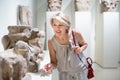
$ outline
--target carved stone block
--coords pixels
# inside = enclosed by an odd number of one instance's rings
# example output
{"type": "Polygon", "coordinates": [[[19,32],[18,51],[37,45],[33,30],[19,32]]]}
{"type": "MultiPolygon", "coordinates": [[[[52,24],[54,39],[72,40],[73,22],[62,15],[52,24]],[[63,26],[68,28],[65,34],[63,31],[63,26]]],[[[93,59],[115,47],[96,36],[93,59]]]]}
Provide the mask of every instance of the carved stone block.
{"type": "Polygon", "coordinates": [[[61,9],[62,4],[62,0],[48,0],[48,11],[60,11],[61,9]]]}
{"type": "Polygon", "coordinates": [[[90,10],[90,0],[75,0],[75,10],[78,11],[86,11],[90,10]]]}
{"type": "Polygon", "coordinates": [[[117,0],[102,0],[101,3],[101,12],[110,12],[117,11],[117,9],[119,1],[117,0]]]}

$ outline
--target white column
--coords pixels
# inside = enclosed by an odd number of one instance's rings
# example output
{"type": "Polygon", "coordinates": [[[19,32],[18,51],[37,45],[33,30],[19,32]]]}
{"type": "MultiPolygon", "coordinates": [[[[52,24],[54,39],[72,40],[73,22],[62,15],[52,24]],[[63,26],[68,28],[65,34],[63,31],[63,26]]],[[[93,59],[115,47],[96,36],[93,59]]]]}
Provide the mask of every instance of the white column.
{"type": "Polygon", "coordinates": [[[96,55],[95,53],[96,57],[96,63],[97,63],[104,68],[117,68],[118,66],[119,49],[119,13],[117,12],[105,12],[100,15],[102,15],[99,23],[102,23],[97,26],[96,27],[96,55]]]}
{"type": "Polygon", "coordinates": [[[94,45],[92,47],[91,41],[93,41],[92,38],[92,26],[91,13],[89,12],[75,12],[75,26],[76,30],[80,31],[82,34],[84,38],[87,42],[88,43],[88,47],[84,52],[85,55],[88,56],[93,56],[91,55],[92,53],[91,54],[92,50],[91,50],[94,45]]]}
{"type": "Polygon", "coordinates": [[[103,43],[104,47],[103,50],[104,48],[103,53],[104,51],[103,56],[103,64],[100,64],[104,67],[117,67],[118,66],[118,62],[119,50],[119,13],[117,12],[104,12],[103,15],[103,29],[104,33],[103,38],[104,42],[103,43]]]}

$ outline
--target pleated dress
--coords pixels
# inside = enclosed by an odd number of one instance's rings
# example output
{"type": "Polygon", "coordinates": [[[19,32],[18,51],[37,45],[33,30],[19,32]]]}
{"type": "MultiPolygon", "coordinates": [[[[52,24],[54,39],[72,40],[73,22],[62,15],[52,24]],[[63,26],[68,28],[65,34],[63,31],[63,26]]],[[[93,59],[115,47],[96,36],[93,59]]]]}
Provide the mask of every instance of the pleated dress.
{"type": "Polygon", "coordinates": [[[84,55],[82,54],[80,54],[83,62],[82,63],[74,52],[72,48],[71,41],[73,41],[71,38],[68,43],[64,45],[60,44],[56,39],[55,36],[53,36],[51,42],[52,40],[52,44],[55,50],[57,62],[57,67],[59,74],[59,80],[87,80],[87,73],[88,71],[84,65],[85,64],[87,63],[85,59],[86,59],[84,55]]]}

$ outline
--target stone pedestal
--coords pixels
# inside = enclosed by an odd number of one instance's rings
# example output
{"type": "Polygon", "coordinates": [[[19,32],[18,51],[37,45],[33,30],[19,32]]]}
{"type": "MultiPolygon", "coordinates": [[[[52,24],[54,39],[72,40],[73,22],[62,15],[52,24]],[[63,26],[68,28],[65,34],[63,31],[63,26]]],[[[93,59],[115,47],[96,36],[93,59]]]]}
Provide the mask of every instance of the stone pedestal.
{"type": "Polygon", "coordinates": [[[96,62],[101,66],[105,68],[114,68],[118,67],[118,63],[119,49],[119,13],[117,12],[104,12],[102,15],[102,21],[101,19],[102,23],[101,28],[95,28],[100,30],[96,30],[100,32],[96,32],[96,34],[98,35],[96,35],[98,39],[96,39],[96,49],[97,47],[96,54],[96,62]]]}
{"type": "Polygon", "coordinates": [[[75,26],[76,30],[80,31],[83,37],[86,41],[88,43],[88,47],[84,52],[85,55],[87,56],[91,56],[91,51],[93,50],[91,50],[93,46],[91,43],[92,39],[92,31],[91,33],[92,29],[92,25],[91,14],[90,12],[75,12],[75,26]]]}

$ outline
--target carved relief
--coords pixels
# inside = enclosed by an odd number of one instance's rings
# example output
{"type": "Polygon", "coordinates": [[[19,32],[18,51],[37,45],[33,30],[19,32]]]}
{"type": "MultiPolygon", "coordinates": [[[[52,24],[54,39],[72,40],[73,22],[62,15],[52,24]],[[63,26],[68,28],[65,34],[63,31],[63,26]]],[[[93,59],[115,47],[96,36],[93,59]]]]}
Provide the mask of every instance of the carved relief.
{"type": "Polygon", "coordinates": [[[102,0],[101,3],[101,12],[108,12],[117,11],[117,9],[119,1],[117,0],[102,0]]]}
{"type": "Polygon", "coordinates": [[[61,9],[62,4],[62,0],[48,0],[48,11],[60,11],[61,9]]]}
{"type": "Polygon", "coordinates": [[[44,55],[43,52],[43,46],[41,45],[40,38],[45,38],[42,36],[46,36],[40,32],[42,31],[40,31],[36,28],[32,28],[29,26],[9,26],[8,29],[9,33],[7,35],[3,36],[2,41],[5,51],[1,52],[0,53],[0,70],[3,70],[1,71],[0,72],[0,79],[3,80],[23,80],[21,79],[25,76],[26,72],[37,72],[39,69],[40,64],[41,60],[43,60],[44,55]]]}
{"type": "Polygon", "coordinates": [[[29,26],[8,26],[8,31],[9,31],[8,35],[3,36],[2,41],[5,51],[6,49],[10,49],[14,47],[16,42],[19,40],[26,41],[28,41],[29,37],[30,39],[31,33],[31,27],[29,26]]]}
{"type": "Polygon", "coordinates": [[[75,0],[75,10],[78,11],[86,11],[90,10],[90,0],[75,0]]]}

